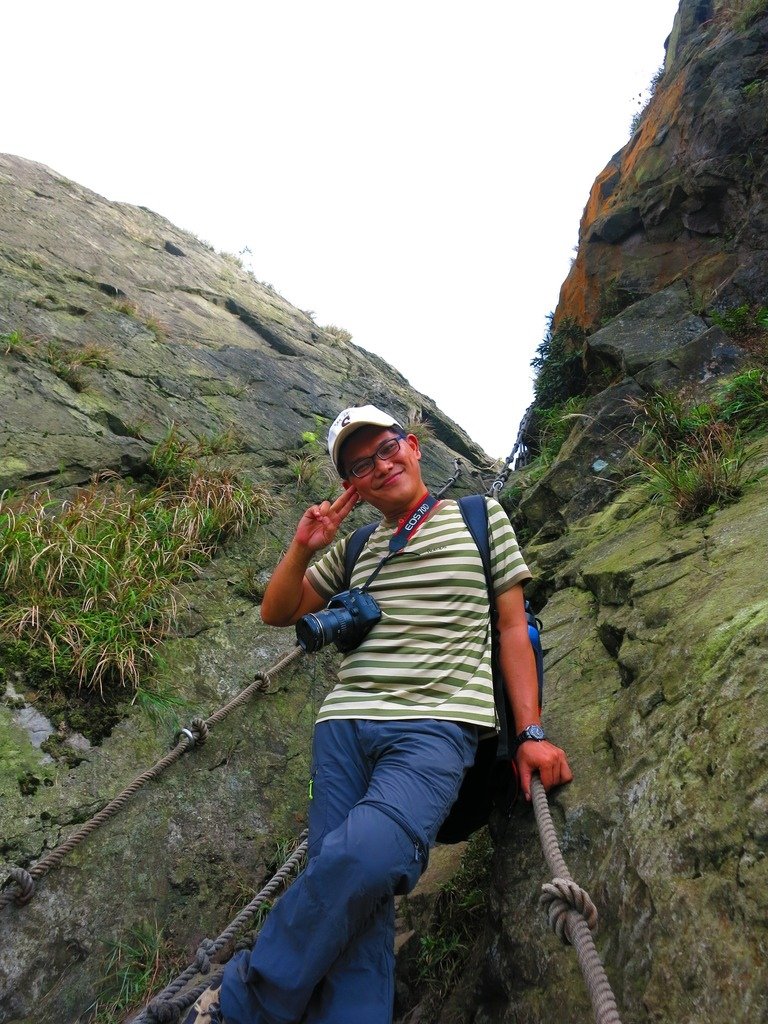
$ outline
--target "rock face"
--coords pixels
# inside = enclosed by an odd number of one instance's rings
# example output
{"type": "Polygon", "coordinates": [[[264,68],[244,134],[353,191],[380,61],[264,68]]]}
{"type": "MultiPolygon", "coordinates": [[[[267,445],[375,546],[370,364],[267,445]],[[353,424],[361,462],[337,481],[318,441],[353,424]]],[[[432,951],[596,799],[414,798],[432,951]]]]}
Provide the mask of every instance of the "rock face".
{"type": "MultiPolygon", "coordinates": [[[[736,505],[686,527],[670,526],[632,490],[603,512],[584,517],[559,540],[530,547],[540,585],[552,593],[542,612],[546,657],[545,721],[549,732],[568,750],[576,779],[551,802],[565,858],[575,879],[592,895],[601,913],[596,939],[625,1022],[762,1021],[768,1011],[768,978],[762,966],[768,934],[768,815],[768,718],[768,593],[763,572],[768,489],[764,481],[736,505]]],[[[536,1022],[546,1019],[570,1024],[591,1019],[591,1010],[574,952],[558,943],[537,903],[539,884],[548,879],[531,811],[521,809],[511,823],[496,823],[498,846],[492,919],[481,969],[467,984],[474,1009],[454,1018],[447,1010],[443,1020],[536,1022]]]]}
{"type": "Polygon", "coordinates": [[[317,432],[347,404],[369,402],[382,405],[405,420],[419,419],[429,426],[438,443],[430,447],[428,478],[444,479],[456,454],[479,466],[488,462],[481,450],[427,398],[415,392],[397,371],[339,336],[325,333],[313,320],[240,268],[237,258],[224,256],[149,210],[109,202],[38,164],[0,155],[0,335],[19,334],[27,342],[6,352],[0,365],[0,489],[83,484],[97,471],[137,472],[171,421],[195,435],[233,429],[244,442],[243,468],[263,478],[300,443],[303,431],[317,432]]]}
{"type": "Polygon", "coordinates": [[[629,393],[701,383],[737,368],[749,358],[743,342],[724,334],[713,317],[740,306],[756,311],[768,304],[768,16],[761,1],[682,0],[668,44],[666,62],[651,100],[628,144],[609,161],[594,183],[581,221],[578,253],[562,289],[553,322],[555,330],[578,326],[577,343],[593,395],[598,381],[607,378],[613,383],[591,400],[567,448],[582,453],[573,472],[573,460],[555,467],[523,502],[528,527],[556,532],[585,513],[601,508],[627,473],[626,449],[637,440],[634,411],[624,402],[629,393]],[[590,468],[595,458],[610,467],[596,476],[590,468]],[[612,409],[609,428],[600,410],[612,409]]]}
{"type": "Polygon", "coordinates": [[[768,209],[766,205],[766,150],[768,134],[768,58],[765,9],[758,3],[682,0],[669,42],[665,67],[653,97],[628,145],[613,157],[595,181],[581,223],[579,253],[562,288],[556,319],[571,317],[593,331],[618,297],[646,297],[683,282],[690,294],[689,311],[718,303],[763,302],[768,291],[768,209]]]}

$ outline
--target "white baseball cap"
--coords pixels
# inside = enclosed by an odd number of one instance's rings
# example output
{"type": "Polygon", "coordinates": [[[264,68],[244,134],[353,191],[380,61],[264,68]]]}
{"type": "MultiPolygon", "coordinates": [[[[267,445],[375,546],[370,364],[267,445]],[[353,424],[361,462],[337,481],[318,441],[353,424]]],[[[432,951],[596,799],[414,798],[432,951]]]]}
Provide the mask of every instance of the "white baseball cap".
{"type": "Polygon", "coordinates": [[[337,416],[329,429],[328,436],[328,449],[331,457],[338,471],[342,472],[339,462],[341,448],[346,439],[354,432],[364,426],[375,426],[383,428],[395,428],[403,430],[393,417],[372,405],[366,405],[361,407],[351,407],[344,410],[337,416]]]}

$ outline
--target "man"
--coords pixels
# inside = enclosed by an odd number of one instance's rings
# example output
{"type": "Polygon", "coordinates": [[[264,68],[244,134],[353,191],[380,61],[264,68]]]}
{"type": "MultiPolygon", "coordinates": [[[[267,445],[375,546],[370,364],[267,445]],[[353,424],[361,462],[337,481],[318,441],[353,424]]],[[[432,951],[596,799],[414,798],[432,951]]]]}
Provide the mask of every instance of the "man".
{"type": "MultiPolygon", "coordinates": [[[[464,772],[473,762],[479,730],[495,728],[487,589],[480,555],[454,502],[431,500],[421,477],[419,440],[403,431],[392,417],[371,405],[343,410],[329,429],[329,452],[344,484],[341,496],[307,509],[264,594],[261,615],[267,624],[286,626],[323,607],[344,585],[344,541],[334,545],[341,524],[358,502],[368,501],[384,518],[355,564],[351,584],[361,587],[379,567],[370,589],[382,616],[358,647],[344,657],[337,684],[322,705],[314,736],[307,868],[271,912],[251,953],[241,952],[228,964],[221,987],[219,1012],[227,1024],[389,1024],[392,1016],[394,972],[394,894],[411,890],[424,870],[431,845],[458,792],[464,772]],[[314,555],[334,544],[314,566],[314,555]]],[[[528,800],[532,773],[538,771],[546,789],[572,779],[564,752],[546,740],[540,727],[536,671],[524,610],[522,583],[530,577],[506,515],[496,501],[489,501],[489,531],[500,635],[500,660],[520,742],[515,755],[523,791],[528,800]]]]}

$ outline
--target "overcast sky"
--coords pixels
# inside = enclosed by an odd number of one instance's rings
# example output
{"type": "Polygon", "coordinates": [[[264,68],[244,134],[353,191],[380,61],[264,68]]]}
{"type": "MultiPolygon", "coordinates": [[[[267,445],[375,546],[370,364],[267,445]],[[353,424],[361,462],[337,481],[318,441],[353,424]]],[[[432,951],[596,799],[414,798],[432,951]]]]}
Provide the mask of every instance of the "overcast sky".
{"type": "Polygon", "coordinates": [[[39,2],[7,4],[3,12],[4,111],[0,123],[0,150],[39,161],[110,199],[147,206],[224,251],[245,253],[254,273],[323,325],[332,323],[350,330],[356,343],[383,356],[458,422],[494,457],[508,454],[531,394],[530,363],[573,256],[581,214],[595,176],[628,138],[631,119],[663,57],[663,43],[672,26],[678,0],[560,0],[526,5],[512,0],[387,0],[257,0],[203,4],[173,0],[39,2]]]}

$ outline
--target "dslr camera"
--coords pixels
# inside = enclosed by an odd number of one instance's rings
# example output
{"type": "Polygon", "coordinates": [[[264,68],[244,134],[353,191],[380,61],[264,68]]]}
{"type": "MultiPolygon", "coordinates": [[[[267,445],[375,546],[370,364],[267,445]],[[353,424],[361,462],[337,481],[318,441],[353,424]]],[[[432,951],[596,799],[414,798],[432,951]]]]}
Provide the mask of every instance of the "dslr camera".
{"type": "Polygon", "coordinates": [[[381,611],[375,599],[362,588],[356,587],[335,595],[329,601],[325,609],[317,613],[308,613],[296,622],[296,633],[298,643],[306,653],[315,653],[329,643],[334,642],[340,652],[345,653],[356,649],[381,617],[381,611]]]}

